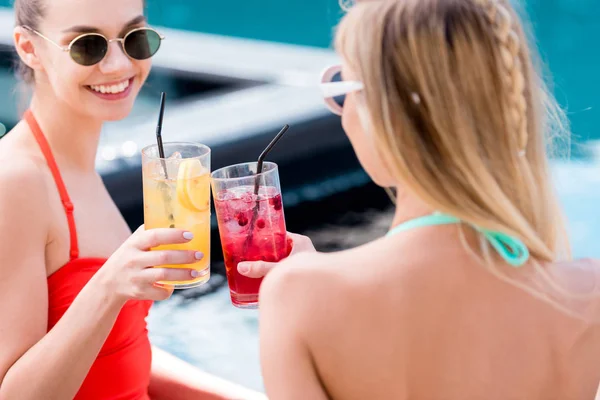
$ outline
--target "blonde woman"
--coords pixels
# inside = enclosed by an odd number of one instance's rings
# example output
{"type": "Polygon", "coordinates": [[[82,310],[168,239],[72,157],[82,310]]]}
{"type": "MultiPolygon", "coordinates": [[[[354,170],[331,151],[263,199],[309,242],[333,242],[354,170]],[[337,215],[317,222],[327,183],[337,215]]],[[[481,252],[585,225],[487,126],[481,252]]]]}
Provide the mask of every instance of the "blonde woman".
{"type": "MultiPolygon", "coordinates": [[[[343,126],[363,167],[378,185],[397,189],[397,206],[392,226],[387,236],[358,248],[331,254],[315,253],[308,238],[294,236],[296,253],[267,275],[261,289],[261,356],[267,393],[271,399],[536,399],[593,399],[600,377],[600,330],[597,325],[597,262],[589,260],[568,261],[569,247],[548,170],[546,138],[560,131],[559,110],[543,88],[518,17],[507,0],[383,0],[364,2],[352,7],[339,26],[335,43],[344,65],[326,71],[323,86],[331,109],[342,115],[343,126]]],[[[273,266],[265,263],[242,263],[237,267],[248,276],[261,276],[273,266]]]]}

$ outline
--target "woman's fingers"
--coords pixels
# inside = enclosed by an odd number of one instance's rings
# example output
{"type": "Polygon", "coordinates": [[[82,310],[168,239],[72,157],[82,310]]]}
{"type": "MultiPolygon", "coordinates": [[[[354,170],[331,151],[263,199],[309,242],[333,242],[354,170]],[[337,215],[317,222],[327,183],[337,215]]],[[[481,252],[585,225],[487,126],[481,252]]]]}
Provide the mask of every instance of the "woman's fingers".
{"type": "Polygon", "coordinates": [[[181,250],[159,250],[146,252],[142,256],[142,261],[147,268],[140,272],[141,280],[148,283],[154,283],[160,281],[187,281],[195,279],[199,276],[199,271],[192,268],[157,268],[154,266],[167,265],[182,265],[193,264],[201,260],[205,256],[200,252],[181,250]]]}
{"type": "MultiPolygon", "coordinates": [[[[276,263],[261,261],[249,261],[245,262],[240,262],[237,267],[239,273],[250,278],[261,278],[268,274],[277,264],[276,263]]],[[[302,252],[316,252],[311,240],[307,237],[302,235],[287,232],[288,242],[288,251],[290,256],[302,252]]]]}
{"type": "Polygon", "coordinates": [[[145,230],[141,226],[132,236],[133,246],[141,250],[150,250],[161,245],[174,244],[179,244],[188,243],[193,238],[193,234],[185,230],[173,228],[160,228],[145,230]]]}
{"type": "Polygon", "coordinates": [[[301,252],[314,252],[316,251],[312,242],[307,236],[296,234],[287,231],[288,240],[291,239],[292,243],[291,255],[301,252]]]}
{"type": "Polygon", "coordinates": [[[172,268],[148,268],[140,273],[140,280],[149,284],[153,284],[157,282],[189,281],[195,279],[199,276],[199,271],[194,269],[172,268]]]}
{"type": "Polygon", "coordinates": [[[242,262],[238,264],[237,268],[239,273],[247,277],[254,278],[261,278],[265,276],[268,272],[278,264],[274,263],[259,261],[255,261],[253,262],[242,262]]]}
{"type": "Polygon", "coordinates": [[[192,264],[201,260],[205,257],[203,253],[191,250],[153,250],[155,251],[150,251],[140,254],[139,260],[142,264],[143,267],[151,267],[169,265],[192,264]]]}

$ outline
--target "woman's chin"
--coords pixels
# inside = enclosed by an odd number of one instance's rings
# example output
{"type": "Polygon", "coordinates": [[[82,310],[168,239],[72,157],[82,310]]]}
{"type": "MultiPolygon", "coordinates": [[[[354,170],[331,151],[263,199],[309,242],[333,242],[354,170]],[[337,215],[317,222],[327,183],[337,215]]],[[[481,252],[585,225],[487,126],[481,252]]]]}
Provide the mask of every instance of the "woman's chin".
{"type": "Polygon", "coordinates": [[[109,122],[119,121],[124,119],[129,116],[132,110],[139,90],[132,84],[127,92],[116,94],[102,94],[93,92],[90,88],[86,88],[88,95],[92,97],[89,102],[86,101],[87,114],[98,120],[109,122]]]}
{"type": "Polygon", "coordinates": [[[129,116],[130,112],[130,109],[129,111],[121,113],[113,113],[109,114],[103,118],[102,119],[103,121],[110,122],[120,121],[124,119],[129,116]]]}
{"type": "Polygon", "coordinates": [[[94,107],[93,109],[89,110],[87,114],[97,120],[105,122],[111,122],[120,121],[128,117],[131,113],[133,106],[123,106],[117,107],[101,107],[103,108],[94,107]]]}

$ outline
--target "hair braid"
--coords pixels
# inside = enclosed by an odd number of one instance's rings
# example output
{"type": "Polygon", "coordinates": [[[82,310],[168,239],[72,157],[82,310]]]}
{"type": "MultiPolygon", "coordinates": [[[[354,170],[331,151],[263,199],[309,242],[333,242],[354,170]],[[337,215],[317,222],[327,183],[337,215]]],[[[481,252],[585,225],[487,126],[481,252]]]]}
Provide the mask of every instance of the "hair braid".
{"type": "Polygon", "coordinates": [[[514,25],[514,19],[509,10],[498,0],[475,0],[476,3],[484,8],[486,15],[491,23],[496,38],[499,44],[501,60],[501,65],[505,72],[505,77],[504,85],[508,88],[509,124],[518,135],[518,154],[524,156],[526,152],[528,141],[528,104],[525,93],[525,80],[522,61],[521,60],[521,44],[514,25]]]}

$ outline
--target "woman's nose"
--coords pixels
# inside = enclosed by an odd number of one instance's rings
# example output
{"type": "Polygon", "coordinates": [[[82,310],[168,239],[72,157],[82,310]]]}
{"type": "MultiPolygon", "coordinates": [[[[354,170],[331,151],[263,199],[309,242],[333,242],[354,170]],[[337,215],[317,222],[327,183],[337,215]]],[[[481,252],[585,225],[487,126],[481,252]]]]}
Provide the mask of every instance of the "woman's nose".
{"type": "Polygon", "coordinates": [[[117,75],[122,72],[126,71],[130,69],[132,64],[132,60],[125,54],[122,44],[122,42],[116,41],[111,41],[108,46],[108,50],[106,55],[99,65],[100,69],[104,74],[111,75],[117,75]]]}

